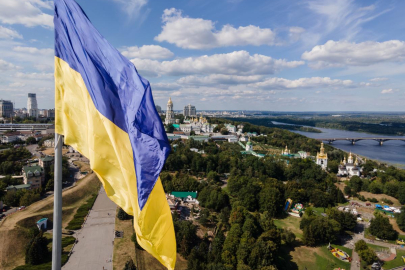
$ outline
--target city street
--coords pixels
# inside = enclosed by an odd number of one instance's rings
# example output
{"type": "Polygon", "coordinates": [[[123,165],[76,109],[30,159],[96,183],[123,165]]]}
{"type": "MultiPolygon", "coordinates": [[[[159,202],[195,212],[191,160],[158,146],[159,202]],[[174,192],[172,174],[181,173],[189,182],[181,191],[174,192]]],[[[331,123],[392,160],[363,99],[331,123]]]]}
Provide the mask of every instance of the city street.
{"type": "Polygon", "coordinates": [[[31,154],[37,157],[37,158],[41,157],[41,154],[37,151],[36,150],[38,146],[38,144],[31,144],[33,145],[28,145],[27,144],[26,149],[31,152],[31,154]]]}
{"type": "Polygon", "coordinates": [[[107,196],[103,188],[102,188],[88,217],[82,229],[77,232],[75,236],[79,242],[74,247],[71,255],[68,261],[63,268],[65,270],[75,270],[100,269],[111,270],[113,269],[112,264],[113,244],[114,238],[115,218],[116,206],[107,196]]]}

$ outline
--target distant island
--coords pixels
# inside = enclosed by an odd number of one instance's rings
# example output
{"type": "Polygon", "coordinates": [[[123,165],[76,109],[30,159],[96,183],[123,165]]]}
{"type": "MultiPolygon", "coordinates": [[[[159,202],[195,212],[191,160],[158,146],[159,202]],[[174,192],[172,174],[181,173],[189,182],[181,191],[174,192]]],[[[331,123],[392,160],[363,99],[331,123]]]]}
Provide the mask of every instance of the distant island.
{"type": "Polygon", "coordinates": [[[256,125],[268,127],[273,128],[279,128],[289,130],[299,131],[317,133],[322,133],[321,129],[317,129],[312,127],[299,125],[291,124],[282,124],[274,123],[268,118],[232,118],[230,120],[247,122],[256,125]]]}
{"type": "Polygon", "coordinates": [[[388,113],[344,112],[339,113],[325,112],[258,112],[250,114],[246,114],[242,117],[230,117],[237,120],[262,125],[269,127],[277,127],[290,130],[297,130],[309,132],[323,132],[315,128],[325,128],[368,133],[401,136],[405,136],[405,118],[403,114],[397,113],[388,113]],[[301,127],[313,127],[315,130],[307,129],[303,130],[301,127]]]}

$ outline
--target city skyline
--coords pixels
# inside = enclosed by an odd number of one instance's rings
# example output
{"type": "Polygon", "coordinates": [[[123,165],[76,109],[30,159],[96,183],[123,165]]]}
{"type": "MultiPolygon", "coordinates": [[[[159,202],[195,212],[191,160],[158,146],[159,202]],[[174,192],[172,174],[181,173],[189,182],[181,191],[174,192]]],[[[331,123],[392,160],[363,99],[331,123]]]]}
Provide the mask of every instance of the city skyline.
{"type": "MultiPolygon", "coordinates": [[[[140,74],[150,80],[156,104],[165,109],[168,97],[175,99],[174,110],[180,110],[190,102],[200,110],[250,110],[275,111],[402,111],[405,98],[402,76],[405,71],[405,35],[402,30],[405,23],[399,19],[405,3],[397,0],[387,1],[364,1],[344,0],[336,2],[331,0],[289,1],[256,2],[253,6],[249,1],[179,1],[175,4],[164,1],[133,0],[129,1],[109,0],[86,1],[78,0],[97,29],[116,47],[135,64],[140,74]]],[[[27,93],[36,93],[41,108],[50,109],[54,107],[53,92],[53,46],[52,1],[28,0],[5,0],[0,3],[0,98],[13,101],[16,108],[25,107],[27,93]]]]}

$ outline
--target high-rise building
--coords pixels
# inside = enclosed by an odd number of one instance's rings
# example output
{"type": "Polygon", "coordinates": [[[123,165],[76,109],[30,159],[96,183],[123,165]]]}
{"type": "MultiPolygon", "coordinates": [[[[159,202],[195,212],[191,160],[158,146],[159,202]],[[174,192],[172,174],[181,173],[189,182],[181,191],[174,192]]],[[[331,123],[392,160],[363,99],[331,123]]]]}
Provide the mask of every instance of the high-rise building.
{"type": "Polygon", "coordinates": [[[184,117],[196,116],[197,114],[196,115],[196,110],[195,106],[194,106],[190,104],[186,106],[185,105],[183,112],[184,117]]]}
{"type": "Polygon", "coordinates": [[[29,93],[28,96],[27,108],[27,112],[30,117],[34,117],[37,118],[38,116],[38,107],[37,103],[36,94],[34,93],[29,93]]]}
{"type": "Polygon", "coordinates": [[[48,118],[55,118],[55,109],[49,109],[47,115],[48,118]]]}
{"type": "Polygon", "coordinates": [[[9,118],[13,116],[13,103],[10,101],[4,100],[0,100],[0,117],[9,118]]]}
{"type": "Polygon", "coordinates": [[[160,114],[162,111],[161,106],[157,105],[155,106],[158,113],[160,114]]]}
{"type": "Polygon", "coordinates": [[[167,106],[165,122],[166,125],[175,123],[174,113],[173,108],[173,103],[170,97],[169,100],[167,104],[167,106]]]}

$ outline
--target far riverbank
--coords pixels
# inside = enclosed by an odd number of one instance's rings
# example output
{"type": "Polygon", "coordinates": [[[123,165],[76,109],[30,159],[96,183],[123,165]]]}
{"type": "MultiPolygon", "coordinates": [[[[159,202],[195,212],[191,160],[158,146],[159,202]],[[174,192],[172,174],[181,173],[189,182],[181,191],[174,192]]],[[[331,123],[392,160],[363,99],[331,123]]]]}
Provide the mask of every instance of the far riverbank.
{"type": "MultiPolygon", "coordinates": [[[[377,141],[369,140],[362,141],[358,141],[354,146],[348,141],[336,141],[332,143],[332,146],[347,152],[351,152],[367,158],[390,164],[405,169],[405,142],[401,141],[386,141],[381,147],[377,141]]],[[[396,138],[405,138],[405,136],[379,135],[366,133],[331,129],[319,128],[323,133],[317,133],[298,131],[291,131],[297,133],[298,133],[307,137],[316,139],[329,138],[368,138],[373,137],[396,138]]]]}

